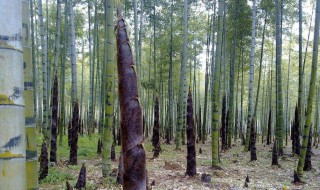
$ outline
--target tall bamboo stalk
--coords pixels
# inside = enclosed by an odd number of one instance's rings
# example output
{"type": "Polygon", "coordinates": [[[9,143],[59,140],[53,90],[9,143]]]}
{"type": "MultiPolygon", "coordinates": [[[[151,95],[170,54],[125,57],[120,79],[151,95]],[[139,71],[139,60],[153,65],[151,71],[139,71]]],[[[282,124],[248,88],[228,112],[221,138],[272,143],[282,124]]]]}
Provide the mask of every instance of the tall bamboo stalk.
{"type": "MultiPolygon", "coordinates": [[[[1,64],[0,75],[0,79],[1,83],[0,88],[0,146],[0,167],[1,175],[0,179],[1,189],[11,190],[22,189],[26,189],[26,144],[25,121],[25,107],[23,95],[24,85],[23,64],[22,31],[22,1],[18,0],[13,1],[0,1],[0,5],[1,9],[0,14],[0,34],[1,38],[0,49],[1,64]]],[[[32,68],[30,60],[29,61],[28,67],[32,68]]],[[[33,112],[29,116],[33,117],[33,112]]],[[[32,103],[32,95],[31,97],[31,105],[32,103]]],[[[30,42],[29,36],[28,41],[30,42]]]]}
{"type": "Polygon", "coordinates": [[[278,0],[275,0],[276,8],[276,82],[276,96],[277,108],[276,115],[277,113],[276,124],[276,137],[278,147],[278,151],[281,156],[283,153],[283,137],[284,119],[283,114],[284,116],[283,109],[283,104],[282,83],[282,71],[281,67],[282,47],[282,33],[280,12],[280,6],[278,2],[278,0]]]}
{"type": "Polygon", "coordinates": [[[255,52],[255,40],[256,16],[256,0],[253,0],[252,17],[252,27],[251,32],[252,30],[251,37],[251,45],[250,62],[249,81],[249,87],[248,106],[248,110],[247,129],[246,136],[245,151],[248,151],[249,149],[249,143],[251,122],[254,115],[253,99],[254,93],[254,72],[255,52]]]}
{"type": "Polygon", "coordinates": [[[23,31],[23,62],[25,63],[24,76],[24,87],[25,109],[25,117],[26,137],[27,141],[26,142],[26,163],[27,185],[27,189],[33,189],[38,188],[39,184],[38,183],[38,177],[37,172],[38,174],[37,161],[37,153],[36,130],[36,121],[34,109],[35,105],[34,98],[34,79],[33,74],[34,70],[32,59],[33,61],[32,54],[32,48],[33,38],[30,38],[30,4],[32,8],[32,1],[23,0],[22,3],[22,15],[23,13],[22,21],[23,31]]]}
{"type": "Polygon", "coordinates": [[[59,124],[59,129],[63,128],[62,129],[59,134],[59,145],[62,145],[62,139],[65,127],[66,122],[65,121],[66,116],[65,103],[65,69],[67,53],[69,48],[68,47],[68,42],[67,38],[69,29],[68,22],[68,1],[66,0],[64,0],[65,7],[64,14],[64,21],[65,19],[64,26],[63,44],[63,48],[64,50],[60,68],[60,72],[61,78],[59,86],[60,86],[60,93],[59,91],[60,97],[60,102],[59,119],[60,119],[59,124]]]}
{"type": "Polygon", "coordinates": [[[183,24],[184,28],[183,33],[183,40],[182,59],[180,71],[179,95],[178,104],[179,104],[178,117],[178,121],[176,129],[177,133],[176,134],[176,148],[179,149],[181,145],[181,129],[183,129],[184,119],[185,115],[186,99],[186,78],[188,55],[188,51],[187,53],[188,47],[187,48],[188,40],[188,0],[184,0],[184,9],[183,24]]]}
{"type": "Polygon", "coordinates": [[[234,30],[232,44],[232,53],[230,61],[230,87],[229,106],[227,117],[228,121],[227,138],[227,148],[231,148],[232,132],[235,127],[233,126],[235,125],[234,120],[234,114],[235,116],[234,109],[234,99],[235,83],[235,64],[236,52],[237,38],[238,20],[239,4],[240,0],[237,0],[236,7],[236,12],[234,18],[234,30]]]}
{"type": "Polygon", "coordinates": [[[48,96],[48,84],[47,77],[48,79],[47,72],[47,48],[45,39],[44,34],[45,36],[44,29],[43,17],[42,8],[42,0],[39,0],[38,4],[39,10],[39,15],[38,15],[40,22],[40,34],[41,38],[42,62],[42,68],[43,88],[43,118],[42,129],[44,137],[44,139],[49,146],[50,142],[50,133],[51,135],[50,127],[48,124],[48,113],[49,115],[48,109],[49,105],[48,96]]]}
{"type": "Polygon", "coordinates": [[[105,117],[103,131],[103,163],[102,172],[104,177],[108,176],[111,172],[111,164],[110,160],[112,140],[112,135],[113,113],[114,109],[113,104],[113,92],[114,86],[113,88],[114,66],[114,32],[113,34],[114,28],[114,9],[113,0],[105,0],[105,40],[105,48],[104,50],[106,54],[106,70],[102,73],[106,75],[105,92],[105,117]]]}
{"type": "Polygon", "coordinates": [[[88,17],[89,27],[88,31],[89,35],[88,34],[89,52],[89,56],[90,74],[90,80],[89,99],[89,103],[88,126],[88,130],[89,134],[92,134],[93,132],[93,102],[94,84],[94,55],[92,55],[92,46],[91,27],[91,1],[89,0],[88,3],[88,17]]]}
{"type": "Polygon", "coordinates": [[[303,174],[303,168],[306,155],[308,141],[308,137],[311,125],[312,119],[311,117],[312,115],[313,102],[315,94],[316,86],[317,73],[318,55],[319,35],[320,10],[320,0],[317,0],[316,5],[316,11],[315,24],[314,29],[315,27],[314,34],[313,48],[312,67],[311,72],[310,87],[308,99],[306,118],[306,121],[304,129],[302,145],[298,164],[297,169],[298,174],[301,175],[303,174]]]}
{"type": "Polygon", "coordinates": [[[72,87],[71,98],[73,107],[76,102],[78,101],[77,98],[77,69],[76,60],[75,41],[75,32],[74,19],[73,8],[73,4],[72,0],[70,0],[69,3],[69,9],[70,27],[70,53],[71,63],[72,81],[72,87]]]}
{"type": "Polygon", "coordinates": [[[220,78],[221,58],[222,44],[223,16],[223,8],[225,1],[223,0],[219,0],[218,3],[218,23],[217,38],[216,51],[215,58],[214,73],[211,73],[212,81],[212,89],[211,87],[212,95],[211,101],[212,103],[212,118],[211,122],[212,126],[211,132],[212,142],[211,144],[212,148],[212,166],[216,168],[219,164],[219,122],[221,114],[220,109],[220,100],[219,96],[220,92],[220,78]]]}

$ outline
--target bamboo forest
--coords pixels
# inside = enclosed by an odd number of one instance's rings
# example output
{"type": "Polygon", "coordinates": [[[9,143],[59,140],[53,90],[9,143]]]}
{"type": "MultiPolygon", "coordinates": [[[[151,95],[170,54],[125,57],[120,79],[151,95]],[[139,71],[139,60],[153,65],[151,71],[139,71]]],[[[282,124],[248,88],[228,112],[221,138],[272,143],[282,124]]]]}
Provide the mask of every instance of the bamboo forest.
{"type": "Polygon", "coordinates": [[[245,189],[272,190],[320,190],[320,78],[317,78],[320,19],[320,0],[0,0],[0,190],[70,190],[74,189],[105,190],[237,190],[245,189]]]}

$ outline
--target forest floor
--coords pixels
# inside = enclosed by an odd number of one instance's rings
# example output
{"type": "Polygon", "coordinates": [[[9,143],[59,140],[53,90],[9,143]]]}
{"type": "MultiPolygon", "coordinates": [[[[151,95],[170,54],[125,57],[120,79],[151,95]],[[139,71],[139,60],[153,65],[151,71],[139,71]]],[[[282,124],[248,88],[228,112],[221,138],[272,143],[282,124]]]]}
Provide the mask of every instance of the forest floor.
{"type": "MultiPolygon", "coordinates": [[[[194,177],[189,177],[185,175],[186,167],[186,157],[187,151],[184,145],[181,150],[177,151],[174,144],[169,145],[161,144],[162,151],[158,159],[152,159],[152,147],[149,139],[145,144],[145,148],[147,152],[147,165],[149,184],[154,183],[152,190],[204,190],[208,189],[227,190],[254,189],[269,190],[280,189],[284,190],[303,189],[309,189],[320,190],[320,150],[313,147],[312,164],[313,168],[312,171],[304,173],[303,179],[306,183],[302,185],[295,185],[290,182],[293,180],[293,172],[296,167],[298,160],[297,156],[293,157],[291,154],[291,145],[285,148],[283,157],[279,158],[280,167],[275,167],[271,166],[272,145],[267,146],[260,143],[257,144],[257,161],[250,162],[250,152],[245,152],[239,142],[233,145],[232,149],[225,152],[221,152],[221,170],[211,169],[211,148],[209,143],[203,144],[196,144],[197,154],[197,175],[194,177]],[[206,183],[201,181],[201,175],[204,173],[211,175],[211,182],[206,183]],[[248,174],[250,181],[248,184],[248,188],[244,188],[245,179],[248,174]],[[202,154],[198,154],[200,146],[202,150],[202,154]]],[[[49,174],[44,180],[40,182],[40,189],[52,190],[65,189],[65,184],[68,179],[71,185],[75,185],[82,164],[85,163],[87,172],[87,182],[86,189],[113,190],[121,189],[120,185],[116,184],[115,180],[118,166],[118,161],[120,146],[116,146],[116,162],[111,163],[115,176],[107,179],[102,178],[102,157],[97,155],[97,149],[98,135],[94,135],[90,137],[79,137],[78,166],[73,166],[67,165],[69,152],[65,138],[63,145],[58,147],[58,156],[59,160],[57,165],[49,167],[49,174]]]]}

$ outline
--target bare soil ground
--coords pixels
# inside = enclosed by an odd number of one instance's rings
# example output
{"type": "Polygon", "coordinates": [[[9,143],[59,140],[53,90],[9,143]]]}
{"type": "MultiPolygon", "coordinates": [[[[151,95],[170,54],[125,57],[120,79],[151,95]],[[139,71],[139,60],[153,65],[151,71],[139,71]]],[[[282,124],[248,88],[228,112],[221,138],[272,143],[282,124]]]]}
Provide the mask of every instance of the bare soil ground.
{"type": "MultiPolygon", "coordinates": [[[[194,177],[189,177],[185,175],[186,167],[186,146],[183,146],[182,150],[175,150],[175,145],[162,145],[162,151],[158,159],[151,159],[153,154],[151,145],[149,142],[145,145],[147,153],[147,165],[149,184],[153,183],[152,190],[205,190],[209,189],[226,190],[254,189],[269,190],[279,189],[286,190],[302,189],[311,190],[320,190],[320,150],[313,147],[312,164],[314,170],[304,173],[303,180],[307,183],[299,185],[292,184],[293,176],[293,172],[296,167],[298,160],[297,156],[293,157],[291,154],[291,146],[286,147],[284,151],[285,155],[279,158],[280,167],[275,167],[271,166],[272,145],[268,146],[260,144],[257,145],[257,154],[258,160],[254,162],[250,162],[250,153],[243,151],[243,146],[238,145],[227,151],[221,153],[221,170],[211,169],[211,151],[210,144],[196,144],[197,154],[197,175],[194,177]],[[201,182],[201,176],[204,173],[211,175],[211,182],[201,182]],[[247,188],[244,187],[245,179],[248,174],[250,181],[247,188]],[[198,154],[200,146],[202,150],[202,154],[198,154]]],[[[78,166],[67,166],[66,158],[62,158],[58,164],[49,169],[49,179],[40,185],[41,189],[65,189],[65,181],[68,180],[73,185],[75,184],[80,170],[81,164],[85,163],[87,167],[87,189],[112,190],[117,190],[122,188],[116,183],[114,178],[106,179],[102,179],[101,168],[101,157],[97,156],[93,158],[79,160],[78,166]],[[56,173],[59,175],[65,175],[65,177],[57,180],[51,176],[56,173]]],[[[118,162],[113,162],[112,166],[115,175],[117,172],[118,162]]],[[[116,148],[118,159],[120,146],[116,148]]]]}

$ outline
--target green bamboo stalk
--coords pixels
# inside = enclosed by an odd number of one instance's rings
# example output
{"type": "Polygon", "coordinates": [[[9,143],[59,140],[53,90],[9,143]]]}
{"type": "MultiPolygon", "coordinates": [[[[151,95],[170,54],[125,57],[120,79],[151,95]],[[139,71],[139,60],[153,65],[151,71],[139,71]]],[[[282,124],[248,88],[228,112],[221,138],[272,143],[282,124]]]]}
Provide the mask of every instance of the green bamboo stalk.
{"type": "Polygon", "coordinates": [[[23,62],[25,63],[24,76],[24,87],[25,109],[25,117],[26,137],[27,141],[26,142],[26,163],[27,185],[27,189],[34,189],[39,187],[38,181],[37,154],[36,129],[36,121],[34,111],[34,85],[33,81],[34,81],[33,73],[34,69],[32,61],[32,38],[30,38],[30,4],[32,7],[32,2],[28,0],[24,0],[22,3],[22,15],[23,13],[22,22],[23,30],[27,31],[23,34],[23,62]]]}
{"type": "Polygon", "coordinates": [[[113,92],[114,86],[113,88],[114,66],[114,22],[113,18],[114,8],[113,0],[105,0],[105,40],[105,47],[104,51],[106,51],[106,60],[105,58],[106,69],[103,74],[107,75],[106,76],[105,91],[105,118],[103,128],[103,150],[102,154],[103,158],[103,163],[102,172],[104,177],[108,177],[111,172],[111,162],[110,160],[112,140],[112,135],[113,113],[114,108],[113,105],[113,92]]]}
{"type": "MultiPolygon", "coordinates": [[[[169,116],[168,127],[170,127],[170,128],[168,132],[169,134],[168,133],[167,143],[170,143],[171,137],[171,132],[173,129],[174,122],[173,121],[173,0],[171,0],[171,4],[170,23],[170,55],[169,78],[168,91],[169,97],[169,113],[168,118],[169,116]]],[[[148,96],[149,98],[149,95],[148,96]]]]}
{"type": "MultiPolygon", "coordinates": [[[[214,72],[211,73],[212,81],[212,89],[211,87],[212,95],[212,99],[211,97],[212,105],[212,121],[211,119],[212,127],[211,133],[212,141],[211,145],[212,147],[212,166],[214,167],[218,167],[219,165],[219,121],[221,116],[220,109],[220,100],[219,96],[220,92],[220,81],[219,83],[220,78],[221,58],[222,45],[223,19],[223,7],[226,1],[222,0],[218,0],[218,22],[217,39],[216,50],[215,59],[214,72]]],[[[213,32],[215,31],[213,28],[213,32]]]]}
{"type": "Polygon", "coordinates": [[[311,125],[312,119],[311,117],[312,115],[313,102],[315,94],[316,86],[317,71],[318,57],[318,53],[319,33],[320,11],[320,0],[317,0],[316,5],[316,11],[315,24],[314,29],[315,27],[314,34],[313,48],[312,67],[311,72],[310,87],[308,99],[306,118],[306,121],[304,129],[302,145],[298,164],[297,169],[298,174],[301,175],[303,174],[303,168],[306,155],[308,141],[308,137],[311,125]]]}
{"type": "Polygon", "coordinates": [[[278,0],[275,1],[276,7],[276,82],[277,80],[276,87],[276,91],[277,97],[276,95],[277,108],[276,129],[276,133],[278,149],[278,152],[281,156],[283,153],[283,139],[284,121],[283,104],[282,83],[282,71],[281,67],[282,47],[282,40],[281,33],[282,27],[281,29],[280,7],[278,1],[278,0]]]}
{"type": "Polygon", "coordinates": [[[227,117],[228,121],[227,136],[227,148],[231,148],[232,134],[233,129],[235,128],[234,125],[235,125],[234,120],[235,115],[234,110],[234,100],[235,76],[234,78],[235,72],[235,62],[236,52],[237,38],[238,20],[239,4],[240,0],[237,0],[236,7],[236,13],[234,17],[234,31],[232,43],[232,53],[230,61],[230,87],[229,106],[227,117]]]}
{"type": "Polygon", "coordinates": [[[202,142],[204,145],[207,138],[206,129],[207,131],[207,107],[208,97],[209,75],[208,71],[209,69],[209,53],[210,35],[211,24],[210,19],[211,21],[212,16],[209,15],[209,10],[208,13],[208,22],[209,28],[207,34],[207,42],[206,59],[205,77],[205,86],[204,103],[204,110],[203,115],[204,113],[202,128],[202,142]]]}
{"type": "MultiPolygon", "coordinates": [[[[239,134],[242,140],[242,143],[244,146],[245,142],[243,131],[243,115],[244,117],[243,111],[244,109],[243,104],[244,88],[244,64],[243,57],[244,59],[243,52],[245,51],[241,50],[241,61],[242,59],[241,64],[241,98],[240,115],[240,127],[239,132],[240,130],[239,134]]],[[[241,47],[243,47],[242,38],[241,36],[241,47]]]]}
{"type": "Polygon", "coordinates": [[[302,129],[303,125],[302,126],[303,114],[303,104],[302,100],[303,90],[303,75],[302,50],[302,40],[303,42],[302,33],[302,0],[299,0],[299,78],[298,95],[298,111],[299,117],[298,121],[299,121],[298,127],[299,125],[299,130],[302,129]]]}
{"type": "Polygon", "coordinates": [[[286,110],[285,114],[286,114],[285,120],[286,134],[286,146],[287,144],[287,131],[290,127],[290,113],[289,96],[290,90],[289,86],[290,76],[291,54],[292,35],[293,24],[291,27],[290,37],[289,46],[289,57],[287,71],[287,78],[286,91],[287,89],[286,96],[286,110]]]}

